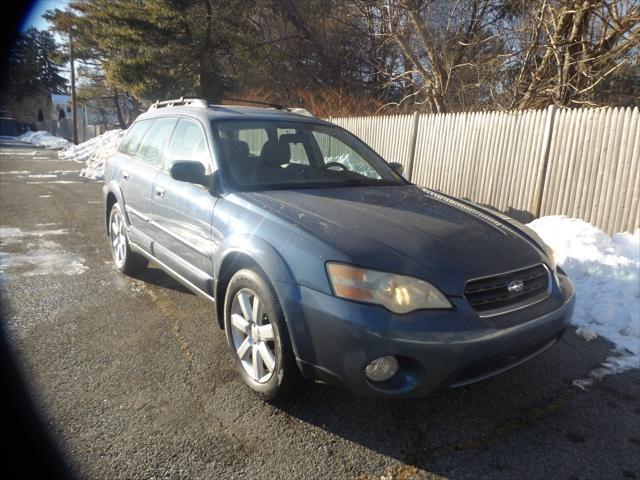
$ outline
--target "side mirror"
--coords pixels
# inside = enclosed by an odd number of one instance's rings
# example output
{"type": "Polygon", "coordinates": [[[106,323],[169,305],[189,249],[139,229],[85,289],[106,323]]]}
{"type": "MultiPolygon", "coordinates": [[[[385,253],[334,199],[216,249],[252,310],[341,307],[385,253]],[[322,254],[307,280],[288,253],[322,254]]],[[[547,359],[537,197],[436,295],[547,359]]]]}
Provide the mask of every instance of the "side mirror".
{"type": "Polygon", "coordinates": [[[203,164],[197,161],[176,161],[171,164],[169,170],[171,178],[175,180],[185,182],[197,184],[206,184],[207,178],[205,168],[203,164]]]}
{"type": "Polygon", "coordinates": [[[404,172],[404,167],[401,163],[395,162],[390,162],[390,167],[398,174],[402,176],[404,172]]]}

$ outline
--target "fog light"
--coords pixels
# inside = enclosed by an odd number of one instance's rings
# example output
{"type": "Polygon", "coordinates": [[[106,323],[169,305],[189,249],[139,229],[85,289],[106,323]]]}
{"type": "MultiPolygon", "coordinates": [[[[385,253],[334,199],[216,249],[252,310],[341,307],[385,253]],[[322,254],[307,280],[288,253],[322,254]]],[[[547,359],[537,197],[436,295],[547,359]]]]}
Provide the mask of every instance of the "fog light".
{"type": "Polygon", "coordinates": [[[365,373],[368,379],[375,382],[382,382],[390,379],[396,374],[399,368],[398,360],[393,356],[385,356],[374,360],[367,365],[365,369],[365,373]]]}

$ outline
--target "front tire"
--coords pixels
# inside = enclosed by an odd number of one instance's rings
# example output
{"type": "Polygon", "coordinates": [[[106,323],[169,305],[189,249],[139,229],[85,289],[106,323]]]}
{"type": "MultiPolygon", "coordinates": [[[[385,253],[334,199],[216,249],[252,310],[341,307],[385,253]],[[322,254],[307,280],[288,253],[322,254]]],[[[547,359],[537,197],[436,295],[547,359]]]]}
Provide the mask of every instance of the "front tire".
{"type": "Polygon", "coordinates": [[[115,266],[121,272],[128,275],[132,275],[142,271],[148,266],[148,260],[141,255],[132,251],[129,244],[126,229],[125,219],[118,203],[114,203],[110,211],[109,224],[109,236],[112,255],[115,266]]]}
{"type": "Polygon", "coordinates": [[[244,382],[264,400],[275,401],[283,400],[294,392],[300,384],[301,376],[296,364],[290,339],[283,313],[272,286],[262,274],[250,269],[239,270],[231,279],[226,292],[224,310],[224,322],[228,345],[236,366],[244,382]]]}

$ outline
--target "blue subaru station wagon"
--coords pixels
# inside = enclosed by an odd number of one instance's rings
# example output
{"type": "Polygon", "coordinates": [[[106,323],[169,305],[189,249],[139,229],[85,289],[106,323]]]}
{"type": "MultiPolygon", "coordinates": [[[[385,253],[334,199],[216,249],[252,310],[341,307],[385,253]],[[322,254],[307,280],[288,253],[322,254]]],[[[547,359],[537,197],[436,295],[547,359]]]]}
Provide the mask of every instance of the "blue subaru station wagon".
{"type": "Polygon", "coordinates": [[[141,271],[151,261],[213,304],[213,316],[225,333],[233,360],[243,381],[263,399],[279,400],[299,388],[304,377],[347,388],[357,394],[384,397],[417,397],[483,380],[527,361],[556,343],[567,328],[574,307],[574,289],[566,274],[555,264],[553,253],[532,230],[492,210],[405,181],[400,163],[388,163],[354,135],[301,109],[215,105],[199,99],[181,99],[155,103],[131,125],[117,152],[106,164],[104,190],[106,225],[115,266],[126,275],[141,271]]]}

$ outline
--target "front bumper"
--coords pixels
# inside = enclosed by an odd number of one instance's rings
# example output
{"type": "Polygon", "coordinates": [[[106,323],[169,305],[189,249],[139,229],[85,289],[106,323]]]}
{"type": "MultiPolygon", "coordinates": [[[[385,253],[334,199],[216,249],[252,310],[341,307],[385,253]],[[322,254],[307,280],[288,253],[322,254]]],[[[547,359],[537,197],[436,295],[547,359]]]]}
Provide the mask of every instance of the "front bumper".
{"type": "Polygon", "coordinates": [[[558,283],[554,282],[551,294],[546,300],[525,309],[504,315],[499,328],[494,321],[481,319],[463,298],[449,298],[455,307],[451,310],[418,311],[403,315],[396,315],[381,307],[348,301],[305,287],[298,287],[298,299],[285,299],[285,308],[300,368],[306,376],[323,380],[331,384],[343,386],[357,394],[384,397],[422,397],[439,390],[461,386],[485,379],[520,364],[545,350],[560,338],[570,321],[574,306],[574,290],[568,278],[559,272],[558,283]],[[374,359],[386,355],[394,355],[399,358],[400,370],[391,380],[380,383],[369,382],[364,375],[365,366],[374,359]]]}

